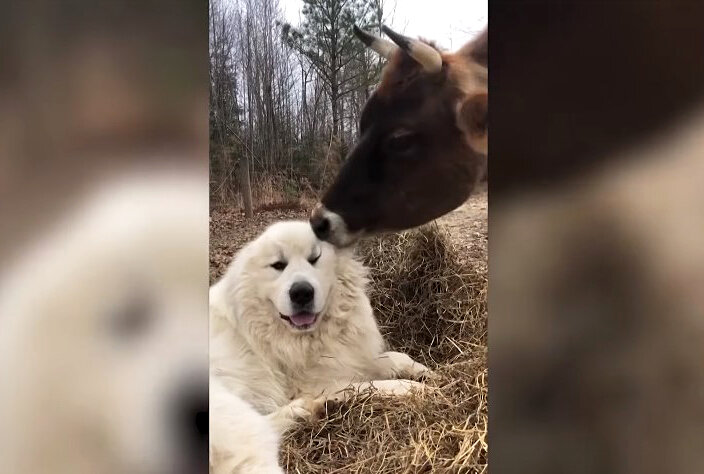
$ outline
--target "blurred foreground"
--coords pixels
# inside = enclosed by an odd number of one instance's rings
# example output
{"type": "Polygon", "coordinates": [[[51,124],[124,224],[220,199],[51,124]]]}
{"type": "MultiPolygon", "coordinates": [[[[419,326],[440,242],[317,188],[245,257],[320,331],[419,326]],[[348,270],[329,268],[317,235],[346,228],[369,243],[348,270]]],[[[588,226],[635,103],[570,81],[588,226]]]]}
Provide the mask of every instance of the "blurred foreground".
{"type": "Polygon", "coordinates": [[[604,167],[576,185],[547,192],[521,195],[520,200],[491,208],[490,316],[491,400],[498,414],[491,425],[504,451],[516,457],[495,457],[499,472],[640,472],[702,472],[704,468],[704,209],[704,119],[700,117],[665,138],[650,141],[619,163],[604,167]]]}
{"type": "Polygon", "coordinates": [[[24,253],[17,263],[6,269],[0,292],[0,376],[5,382],[0,390],[0,415],[5,429],[0,435],[0,460],[9,473],[155,473],[204,472],[207,461],[207,230],[206,181],[201,173],[164,171],[111,179],[86,197],[80,206],[24,253]]]}
{"type": "Polygon", "coordinates": [[[14,2],[4,6],[0,21],[1,60],[0,87],[0,248],[0,420],[0,464],[2,472],[99,474],[204,472],[207,468],[207,279],[208,219],[207,3],[192,1],[128,3],[71,1],[65,2],[14,2]]]}
{"type": "Polygon", "coordinates": [[[491,104],[489,353],[490,393],[490,462],[492,473],[704,473],[704,162],[704,30],[701,23],[704,7],[702,2],[571,2],[498,0],[491,3],[491,104]]]}

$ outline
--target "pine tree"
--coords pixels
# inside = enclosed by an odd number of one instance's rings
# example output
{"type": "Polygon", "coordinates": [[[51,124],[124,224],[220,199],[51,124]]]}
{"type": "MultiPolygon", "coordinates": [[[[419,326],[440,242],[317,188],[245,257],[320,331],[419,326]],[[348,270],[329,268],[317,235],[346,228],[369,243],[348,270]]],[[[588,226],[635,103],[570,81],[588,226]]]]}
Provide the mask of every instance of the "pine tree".
{"type": "Polygon", "coordinates": [[[282,33],[286,42],[309,61],[325,86],[326,93],[329,98],[332,116],[332,134],[339,139],[342,134],[341,126],[343,117],[341,117],[342,99],[368,85],[371,80],[365,48],[355,37],[352,30],[354,24],[370,29],[378,29],[382,19],[383,9],[379,0],[305,0],[302,10],[303,20],[299,28],[295,28],[288,24],[283,24],[282,33]]]}

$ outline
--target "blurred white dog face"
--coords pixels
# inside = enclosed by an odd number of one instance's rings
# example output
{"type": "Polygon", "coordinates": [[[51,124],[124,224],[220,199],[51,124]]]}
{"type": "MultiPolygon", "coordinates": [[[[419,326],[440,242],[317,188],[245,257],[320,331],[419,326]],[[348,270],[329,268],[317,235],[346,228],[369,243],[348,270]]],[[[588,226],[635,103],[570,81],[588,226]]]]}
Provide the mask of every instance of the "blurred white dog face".
{"type": "Polygon", "coordinates": [[[206,177],[179,173],[172,175],[131,176],[102,186],[77,213],[68,219],[8,274],[0,296],[0,340],[2,378],[17,382],[0,387],[0,413],[5,425],[0,436],[2,464],[10,467],[8,472],[147,473],[205,472],[207,468],[207,335],[208,194],[206,177]]]}
{"type": "Polygon", "coordinates": [[[246,265],[244,278],[255,283],[251,285],[260,300],[270,304],[272,316],[294,332],[312,332],[318,325],[320,315],[324,310],[328,301],[331,288],[336,278],[335,268],[336,264],[335,249],[329,244],[318,240],[307,222],[286,222],[272,225],[258,238],[243,250],[244,254],[237,259],[246,265]]]}

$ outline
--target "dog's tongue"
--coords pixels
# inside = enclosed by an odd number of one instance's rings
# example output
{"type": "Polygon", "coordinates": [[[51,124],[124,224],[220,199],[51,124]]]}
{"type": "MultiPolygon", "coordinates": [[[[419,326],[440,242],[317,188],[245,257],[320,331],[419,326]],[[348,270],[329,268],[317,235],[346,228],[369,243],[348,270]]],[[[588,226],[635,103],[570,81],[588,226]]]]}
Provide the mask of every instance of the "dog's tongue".
{"type": "Polygon", "coordinates": [[[290,316],[291,322],[296,326],[301,326],[311,324],[315,321],[315,314],[307,312],[301,312],[290,316]]]}

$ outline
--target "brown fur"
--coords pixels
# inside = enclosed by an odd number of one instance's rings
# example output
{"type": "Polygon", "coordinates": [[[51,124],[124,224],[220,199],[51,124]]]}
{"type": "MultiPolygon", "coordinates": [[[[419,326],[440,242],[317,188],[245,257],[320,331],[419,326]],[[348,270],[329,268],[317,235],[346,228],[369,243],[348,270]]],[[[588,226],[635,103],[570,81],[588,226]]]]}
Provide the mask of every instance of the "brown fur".
{"type": "MultiPolygon", "coordinates": [[[[335,181],[321,200],[324,208],[338,215],[344,222],[345,232],[360,234],[389,230],[401,230],[421,225],[454,209],[467,199],[486,166],[488,134],[486,121],[488,102],[486,65],[480,62],[485,55],[486,35],[479,38],[455,53],[441,53],[443,61],[441,71],[428,73],[408,54],[400,48],[393,53],[384,69],[380,85],[365,106],[360,122],[360,137],[335,181]]],[[[336,227],[329,235],[331,243],[349,240],[339,235],[336,227]]],[[[431,42],[425,42],[439,51],[431,42]]]]}
{"type": "Polygon", "coordinates": [[[398,50],[392,56],[382,71],[382,75],[380,83],[376,90],[376,94],[380,97],[388,97],[392,95],[406,84],[418,77],[421,72],[420,67],[402,51],[398,50]]]}
{"type": "MultiPolygon", "coordinates": [[[[467,94],[478,90],[487,89],[488,85],[488,77],[486,69],[486,64],[482,64],[474,60],[478,39],[468,43],[455,53],[442,52],[432,41],[420,40],[433,47],[441,53],[447,76],[449,86],[457,88],[467,94]]],[[[389,59],[382,72],[382,77],[376,93],[382,96],[388,96],[397,92],[398,88],[420,77],[422,73],[420,66],[399,49],[389,59]]]]}

